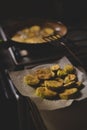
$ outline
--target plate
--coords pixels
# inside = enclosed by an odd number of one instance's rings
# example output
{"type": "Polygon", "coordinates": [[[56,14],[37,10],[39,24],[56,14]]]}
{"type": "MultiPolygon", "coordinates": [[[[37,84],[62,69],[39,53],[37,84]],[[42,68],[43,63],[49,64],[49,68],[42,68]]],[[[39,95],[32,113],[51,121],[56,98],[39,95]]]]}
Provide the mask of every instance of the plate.
{"type": "Polygon", "coordinates": [[[87,98],[87,76],[83,70],[79,70],[77,67],[76,70],[77,76],[79,81],[81,81],[84,85],[85,86],[81,91],[81,96],[74,99],[64,100],[63,99],[57,100],[50,100],[44,99],[40,97],[36,96],[35,92],[35,88],[34,90],[31,86],[26,85],[23,81],[24,76],[28,74],[30,74],[37,70],[38,68],[45,67],[49,67],[54,64],[57,63],[62,67],[63,67],[67,64],[72,64],[68,59],[67,57],[62,57],[61,59],[57,61],[50,64],[47,64],[39,65],[31,69],[26,69],[21,71],[13,72],[9,72],[10,77],[18,91],[24,96],[26,96],[30,98],[36,105],[39,108],[37,109],[44,110],[53,110],[62,108],[70,106],[74,100],[79,101],[84,99],[87,98]]]}

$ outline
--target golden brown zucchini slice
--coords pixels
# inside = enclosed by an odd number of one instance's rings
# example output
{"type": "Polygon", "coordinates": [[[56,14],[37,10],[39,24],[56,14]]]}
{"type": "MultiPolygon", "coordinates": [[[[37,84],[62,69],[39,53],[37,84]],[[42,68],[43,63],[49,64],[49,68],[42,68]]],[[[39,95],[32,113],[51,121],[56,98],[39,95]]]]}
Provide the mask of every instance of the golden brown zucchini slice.
{"type": "Polygon", "coordinates": [[[29,31],[31,32],[38,33],[40,30],[41,29],[40,26],[36,25],[32,25],[34,26],[31,26],[29,31]]]}
{"type": "Polygon", "coordinates": [[[66,71],[63,69],[59,69],[57,72],[57,76],[63,78],[67,75],[66,71]]]}
{"type": "Polygon", "coordinates": [[[65,99],[74,98],[75,94],[79,91],[78,90],[77,88],[69,88],[71,89],[66,89],[64,92],[59,94],[60,99],[65,99]]]}
{"type": "Polygon", "coordinates": [[[76,81],[75,83],[75,81],[71,81],[69,82],[64,84],[65,89],[66,88],[69,87],[70,88],[74,86],[75,86],[76,81]]]}
{"type": "Polygon", "coordinates": [[[73,65],[68,64],[64,66],[64,69],[66,73],[73,73],[75,69],[73,65]]]}
{"type": "Polygon", "coordinates": [[[37,76],[29,74],[29,75],[24,76],[24,83],[28,85],[34,86],[38,84],[39,84],[40,81],[37,76]]]}
{"type": "Polygon", "coordinates": [[[64,82],[66,84],[72,81],[76,81],[77,80],[77,76],[74,74],[69,74],[65,77],[64,82]]]}
{"type": "Polygon", "coordinates": [[[54,29],[53,29],[49,27],[46,27],[41,30],[41,34],[44,38],[45,37],[52,35],[54,33],[54,29]]]}
{"type": "Polygon", "coordinates": [[[57,64],[52,65],[50,68],[53,72],[54,72],[58,71],[60,68],[61,67],[57,64]]]}
{"type": "Polygon", "coordinates": [[[44,81],[45,87],[49,88],[48,89],[56,91],[57,90],[62,87],[63,87],[63,80],[60,78],[56,79],[58,80],[48,80],[44,81]]]}
{"type": "Polygon", "coordinates": [[[55,92],[46,88],[47,87],[38,87],[36,90],[36,95],[42,97],[42,98],[51,99],[55,99],[53,98],[57,97],[57,92],[55,92]]]}
{"type": "Polygon", "coordinates": [[[41,68],[35,71],[37,72],[35,73],[39,79],[43,79],[43,80],[52,78],[53,76],[54,78],[55,73],[53,72],[48,68],[41,68]]]}
{"type": "Polygon", "coordinates": [[[83,82],[77,81],[75,87],[79,89],[80,90],[85,87],[84,86],[82,83],[83,82]]]}

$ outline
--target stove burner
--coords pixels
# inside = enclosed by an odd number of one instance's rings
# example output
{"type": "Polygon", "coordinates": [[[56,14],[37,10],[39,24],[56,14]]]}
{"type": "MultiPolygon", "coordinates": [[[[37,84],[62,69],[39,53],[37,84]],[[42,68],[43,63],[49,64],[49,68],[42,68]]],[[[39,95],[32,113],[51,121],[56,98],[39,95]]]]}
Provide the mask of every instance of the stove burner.
{"type": "Polygon", "coordinates": [[[24,50],[20,50],[19,52],[21,56],[25,56],[29,55],[29,52],[28,51],[23,49],[24,50]]]}
{"type": "Polygon", "coordinates": [[[40,62],[55,58],[57,57],[57,53],[58,53],[61,51],[60,46],[58,49],[55,45],[55,48],[54,46],[50,46],[50,48],[49,49],[45,49],[39,50],[35,52],[34,50],[34,52],[29,50],[29,48],[22,48],[14,47],[15,46],[11,47],[10,46],[9,51],[15,64],[18,65],[24,65],[30,63],[40,62]]]}

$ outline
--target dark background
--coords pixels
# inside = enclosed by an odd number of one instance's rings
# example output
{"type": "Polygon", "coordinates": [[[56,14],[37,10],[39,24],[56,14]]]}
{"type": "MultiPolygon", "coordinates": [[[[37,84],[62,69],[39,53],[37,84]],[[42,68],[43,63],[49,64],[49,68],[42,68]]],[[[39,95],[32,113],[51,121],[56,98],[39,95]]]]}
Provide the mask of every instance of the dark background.
{"type": "Polygon", "coordinates": [[[19,17],[26,18],[30,18],[34,17],[47,18],[61,20],[68,23],[71,23],[87,21],[87,14],[86,16],[87,9],[86,4],[86,0],[10,0],[4,1],[6,0],[0,0],[0,18],[1,22],[3,20],[17,18],[21,18],[19,17]]]}

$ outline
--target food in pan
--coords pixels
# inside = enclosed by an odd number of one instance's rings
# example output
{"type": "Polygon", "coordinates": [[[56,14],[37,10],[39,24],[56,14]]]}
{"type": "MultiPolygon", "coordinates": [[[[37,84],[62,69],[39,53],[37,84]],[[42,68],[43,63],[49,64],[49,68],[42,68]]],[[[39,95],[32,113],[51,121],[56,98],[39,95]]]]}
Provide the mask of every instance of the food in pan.
{"type": "Polygon", "coordinates": [[[69,88],[71,89],[67,89],[63,92],[59,94],[60,99],[65,99],[74,98],[75,94],[77,94],[78,90],[77,88],[69,88]]]}
{"type": "Polygon", "coordinates": [[[39,84],[40,80],[36,77],[38,76],[33,75],[29,75],[31,74],[24,76],[24,83],[28,85],[34,86],[38,84],[39,84]]]}
{"type": "Polygon", "coordinates": [[[36,95],[42,97],[42,98],[51,99],[55,99],[53,98],[57,97],[57,92],[55,92],[46,88],[47,87],[38,87],[36,90],[36,95]]]}
{"type": "Polygon", "coordinates": [[[14,41],[24,43],[36,44],[37,43],[43,43],[47,41],[43,40],[45,39],[43,38],[51,35],[54,34],[54,29],[50,27],[42,27],[38,25],[32,25],[31,27],[27,28],[25,28],[17,32],[11,39],[14,41]]]}
{"type": "Polygon", "coordinates": [[[40,29],[40,26],[38,25],[33,25],[35,26],[31,26],[29,29],[29,31],[36,33],[39,33],[40,29]]]}
{"type": "Polygon", "coordinates": [[[46,87],[51,90],[55,90],[53,91],[60,89],[62,86],[63,88],[63,80],[59,78],[56,80],[48,80],[44,81],[45,87],[46,87]]]}
{"type": "Polygon", "coordinates": [[[81,89],[83,89],[84,86],[82,82],[78,80],[78,79],[75,69],[72,65],[66,65],[63,67],[62,68],[59,64],[55,64],[48,67],[45,67],[39,68],[34,71],[34,73],[27,75],[24,76],[24,83],[25,83],[30,86],[34,86],[35,91],[36,95],[37,95],[44,98],[49,99],[55,99],[54,97],[58,97],[56,99],[66,99],[75,98],[79,93],[81,89]]]}
{"type": "Polygon", "coordinates": [[[40,36],[36,37],[38,36],[34,37],[36,36],[29,38],[28,38],[23,41],[26,43],[33,43],[31,44],[36,43],[41,43],[45,42],[44,39],[43,40],[40,36]]]}
{"type": "Polygon", "coordinates": [[[41,34],[44,38],[45,37],[52,35],[54,32],[55,31],[51,28],[46,27],[42,29],[41,34]]]}

